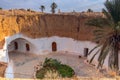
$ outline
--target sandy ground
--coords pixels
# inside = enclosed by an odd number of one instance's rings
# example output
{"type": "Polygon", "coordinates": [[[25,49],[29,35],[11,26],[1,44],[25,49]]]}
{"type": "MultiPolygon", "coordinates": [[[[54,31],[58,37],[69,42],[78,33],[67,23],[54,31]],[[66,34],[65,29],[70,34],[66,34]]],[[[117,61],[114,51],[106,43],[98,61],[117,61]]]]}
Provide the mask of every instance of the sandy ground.
{"type": "Polygon", "coordinates": [[[70,66],[74,69],[75,73],[77,76],[88,77],[102,77],[104,76],[100,73],[99,73],[97,69],[96,69],[92,66],[86,63],[85,62],[85,58],[78,58],[78,56],[70,54],[64,52],[63,54],[63,52],[51,53],[47,55],[35,55],[27,53],[19,53],[11,52],[13,53],[9,53],[10,59],[11,60],[13,61],[14,67],[15,78],[33,78],[34,74],[34,67],[39,64],[44,62],[44,61],[46,57],[50,58],[54,58],[59,60],[60,61],[64,64],[66,64],[70,66]]]}

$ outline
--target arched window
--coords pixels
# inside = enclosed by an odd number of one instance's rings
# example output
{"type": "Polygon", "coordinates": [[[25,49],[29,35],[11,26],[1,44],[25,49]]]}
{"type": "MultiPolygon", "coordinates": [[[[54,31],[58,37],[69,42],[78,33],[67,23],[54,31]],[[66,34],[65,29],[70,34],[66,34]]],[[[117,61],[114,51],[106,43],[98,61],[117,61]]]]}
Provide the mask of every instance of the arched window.
{"type": "Polygon", "coordinates": [[[29,44],[26,43],[26,50],[29,51],[30,51],[30,47],[29,44]]]}
{"type": "Polygon", "coordinates": [[[14,49],[17,50],[18,48],[18,43],[16,42],[14,42],[14,49]]]}
{"type": "Polygon", "coordinates": [[[52,51],[57,51],[57,46],[56,42],[53,42],[52,45],[52,51]]]}

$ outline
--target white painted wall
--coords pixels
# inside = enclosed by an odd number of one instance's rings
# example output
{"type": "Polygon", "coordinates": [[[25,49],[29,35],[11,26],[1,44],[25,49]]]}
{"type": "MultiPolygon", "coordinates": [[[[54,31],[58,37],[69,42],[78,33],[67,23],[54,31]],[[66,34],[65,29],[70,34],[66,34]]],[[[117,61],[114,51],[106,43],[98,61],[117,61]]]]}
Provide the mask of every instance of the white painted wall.
{"type": "Polygon", "coordinates": [[[18,42],[19,47],[18,51],[23,51],[25,52],[26,50],[25,43],[29,43],[31,48],[30,47],[31,51],[29,52],[37,54],[46,54],[43,52],[51,52],[52,50],[52,42],[56,42],[57,44],[57,51],[67,51],[76,53],[76,55],[84,55],[84,48],[90,47],[91,50],[93,48],[90,46],[93,46],[94,48],[95,44],[87,41],[78,41],[71,38],[59,37],[55,36],[46,38],[42,38],[34,39],[28,38],[24,36],[21,34],[17,34],[15,35],[10,37],[6,39],[7,44],[5,45],[9,45],[9,51],[15,50],[14,49],[14,43],[15,41],[18,42]],[[24,39],[26,40],[23,40],[24,39]]]}
{"type": "MultiPolygon", "coordinates": [[[[7,48],[8,44],[10,49],[8,50],[10,51],[14,49],[13,46],[13,42],[16,41],[17,41],[19,45],[18,49],[19,48],[18,50],[22,52],[26,52],[25,45],[25,43],[29,43],[30,45],[30,51],[28,52],[40,55],[49,54],[47,53],[52,52],[52,42],[56,42],[57,44],[57,51],[67,51],[71,53],[71,54],[78,55],[82,55],[83,57],[84,53],[84,48],[89,48],[89,51],[95,47],[96,45],[95,43],[88,41],[78,41],[71,38],[61,37],[57,37],[57,36],[42,38],[32,39],[25,36],[21,34],[16,34],[16,35],[9,37],[6,38],[6,44],[5,42],[6,47],[4,48],[7,48]]],[[[99,55],[99,53],[95,58],[93,62],[93,63],[97,65],[97,59],[99,55]]],[[[90,60],[93,55],[97,50],[95,50],[92,54],[88,56],[88,60],[90,60]]],[[[105,64],[105,67],[109,66],[108,65],[108,57],[107,57],[104,64],[105,64]]]]}
{"type": "Polygon", "coordinates": [[[7,68],[5,72],[5,78],[14,78],[14,74],[13,67],[13,63],[14,62],[10,61],[7,68]]]}
{"type": "Polygon", "coordinates": [[[32,53],[35,49],[34,45],[33,45],[29,42],[26,40],[22,38],[19,38],[14,40],[8,45],[8,49],[9,53],[11,51],[17,51],[25,53],[27,52],[28,53],[32,53]],[[28,52],[26,49],[26,44],[30,44],[29,45],[30,50],[28,52]],[[15,50],[15,46],[14,42],[17,42],[18,46],[18,48],[19,49],[15,50]]]}
{"type": "Polygon", "coordinates": [[[6,54],[6,50],[0,49],[0,61],[3,62],[7,62],[8,59],[6,54]]]}
{"type": "MultiPolygon", "coordinates": [[[[7,47],[7,41],[6,40],[5,43],[2,50],[1,48],[0,51],[0,62],[9,62],[8,52],[7,47]]],[[[8,38],[6,37],[5,37],[5,40],[8,38]]]]}

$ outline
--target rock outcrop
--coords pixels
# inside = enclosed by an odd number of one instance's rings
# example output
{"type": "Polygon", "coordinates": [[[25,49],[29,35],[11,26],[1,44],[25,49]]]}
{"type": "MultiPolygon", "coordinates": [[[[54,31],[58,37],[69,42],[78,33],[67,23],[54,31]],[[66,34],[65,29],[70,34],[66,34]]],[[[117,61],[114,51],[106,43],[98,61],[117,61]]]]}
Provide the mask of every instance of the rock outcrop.
{"type": "Polygon", "coordinates": [[[7,68],[7,63],[1,62],[0,63],[0,77],[4,77],[6,68],[7,68]]]}
{"type": "Polygon", "coordinates": [[[27,14],[23,14],[11,15],[13,14],[8,15],[4,14],[0,15],[0,39],[1,43],[0,45],[3,45],[5,36],[9,36],[13,35],[17,33],[22,33],[27,36],[33,38],[47,37],[54,36],[68,37],[73,38],[77,40],[91,40],[93,39],[93,35],[92,30],[93,32],[94,27],[92,27],[85,25],[86,21],[89,19],[94,18],[92,17],[102,16],[104,16],[100,14],[102,13],[86,13],[70,14],[40,14],[32,13],[32,15],[27,14]]]}

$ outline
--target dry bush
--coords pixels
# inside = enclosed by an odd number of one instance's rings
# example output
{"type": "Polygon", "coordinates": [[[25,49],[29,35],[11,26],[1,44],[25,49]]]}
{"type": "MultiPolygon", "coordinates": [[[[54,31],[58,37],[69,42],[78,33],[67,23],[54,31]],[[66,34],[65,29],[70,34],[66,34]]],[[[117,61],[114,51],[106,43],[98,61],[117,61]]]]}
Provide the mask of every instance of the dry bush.
{"type": "Polygon", "coordinates": [[[45,75],[45,78],[48,79],[60,79],[61,78],[59,74],[56,70],[48,70],[45,75]]]}

